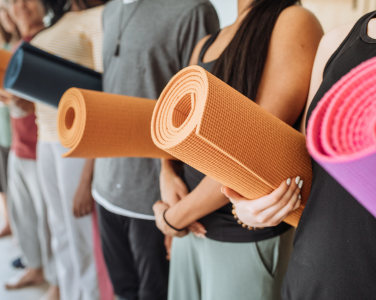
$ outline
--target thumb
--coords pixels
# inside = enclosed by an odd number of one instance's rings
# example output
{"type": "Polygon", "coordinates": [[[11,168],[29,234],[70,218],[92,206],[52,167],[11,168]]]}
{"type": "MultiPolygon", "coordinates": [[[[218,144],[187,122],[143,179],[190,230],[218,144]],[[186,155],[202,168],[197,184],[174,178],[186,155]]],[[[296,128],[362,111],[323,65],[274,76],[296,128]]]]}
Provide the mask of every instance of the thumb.
{"type": "Polygon", "coordinates": [[[221,190],[224,195],[229,198],[229,199],[233,204],[237,204],[241,201],[247,200],[246,199],[236,192],[228,187],[222,187],[221,190]]]}

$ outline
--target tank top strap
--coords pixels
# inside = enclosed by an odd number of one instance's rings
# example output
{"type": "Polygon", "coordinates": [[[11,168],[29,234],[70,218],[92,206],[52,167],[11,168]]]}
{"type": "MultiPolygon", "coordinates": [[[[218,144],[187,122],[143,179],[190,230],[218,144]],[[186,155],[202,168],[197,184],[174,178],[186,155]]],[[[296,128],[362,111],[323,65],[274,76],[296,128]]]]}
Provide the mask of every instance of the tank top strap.
{"type": "Polygon", "coordinates": [[[324,73],[325,74],[328,68],[331,64],[338,56],[355,42],[361,38],[365,41],[368,42],[367,38],[370,39],[367,34],[367,26],[370,20],[376,15],[376,11],[367,14],[360,18],[353,27],[352,29],[347,36],[343,41],[338,48],[332,55],[325,66],[324,73]]]}
{"type": "Polygon", "coordinates": [[[211,46],[218,36],[221,30],[220,30],[214,34],[209,38],[207,40],[204,44],[202,48],[201,49],[199,56],[199,63],[203,64],[203,60],[204,56],[206,53],[209,47],[211,46]]]}

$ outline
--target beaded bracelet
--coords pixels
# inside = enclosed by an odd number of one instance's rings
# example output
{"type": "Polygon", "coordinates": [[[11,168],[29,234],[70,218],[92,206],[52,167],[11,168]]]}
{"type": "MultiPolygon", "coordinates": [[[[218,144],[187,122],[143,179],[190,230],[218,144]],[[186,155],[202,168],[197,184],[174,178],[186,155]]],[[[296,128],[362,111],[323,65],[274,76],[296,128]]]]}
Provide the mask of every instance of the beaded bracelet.
{"type": "Polygon", "coordinates": [[[233,208],[232,213],[234,217],[237,221],[237,223],[243,227],[243,228],[247,228],[248,230],[252,230],[257,231],[259,229],[264,229],[264,227],[260,227],[260,228],[249,226],[245,224],[241,221],[239,219],[236,214],[236,210],[235,205],[232,205],[233,208]]]}

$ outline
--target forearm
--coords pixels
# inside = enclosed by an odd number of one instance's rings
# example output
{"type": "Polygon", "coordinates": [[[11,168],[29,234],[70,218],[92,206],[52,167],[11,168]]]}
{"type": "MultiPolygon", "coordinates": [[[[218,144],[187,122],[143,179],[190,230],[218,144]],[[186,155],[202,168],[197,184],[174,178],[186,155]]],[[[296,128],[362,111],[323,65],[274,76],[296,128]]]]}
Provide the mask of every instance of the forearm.
{"type": "Polygon", "coordinates": [[[221,184],[209,177],[205,177],[201,182],[194,190],[166,212],[166,218],[170,224],[177,228],[184,228],[192,223],[222,207],[230,202],[228,198],[221,193],[221,184]]]}
{"type": "Polygon", "coordinates": [[[81,176],[80,185],[87,186],[91,186],[91,185],[93,178],[94,167],[95,159],[87,159],[85,163],[83,171],[81,176]]]}

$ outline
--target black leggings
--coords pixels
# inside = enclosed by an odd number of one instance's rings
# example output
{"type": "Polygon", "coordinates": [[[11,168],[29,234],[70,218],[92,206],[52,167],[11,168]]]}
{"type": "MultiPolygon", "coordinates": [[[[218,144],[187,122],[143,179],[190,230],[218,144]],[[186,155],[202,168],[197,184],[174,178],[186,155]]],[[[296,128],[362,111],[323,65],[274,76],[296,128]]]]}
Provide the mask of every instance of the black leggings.
{"type": "Polygon", "coordinates": [[[169,264],[166,258],[166,250],[164,244],[164,236],[157,228],[154,221],[132,218],[119,215],[110,212],[97,203],[99,224],[101,236],[103,252],[111,281],[116,295],[126,300],[167,300],[168,278],[169,264]]]}

